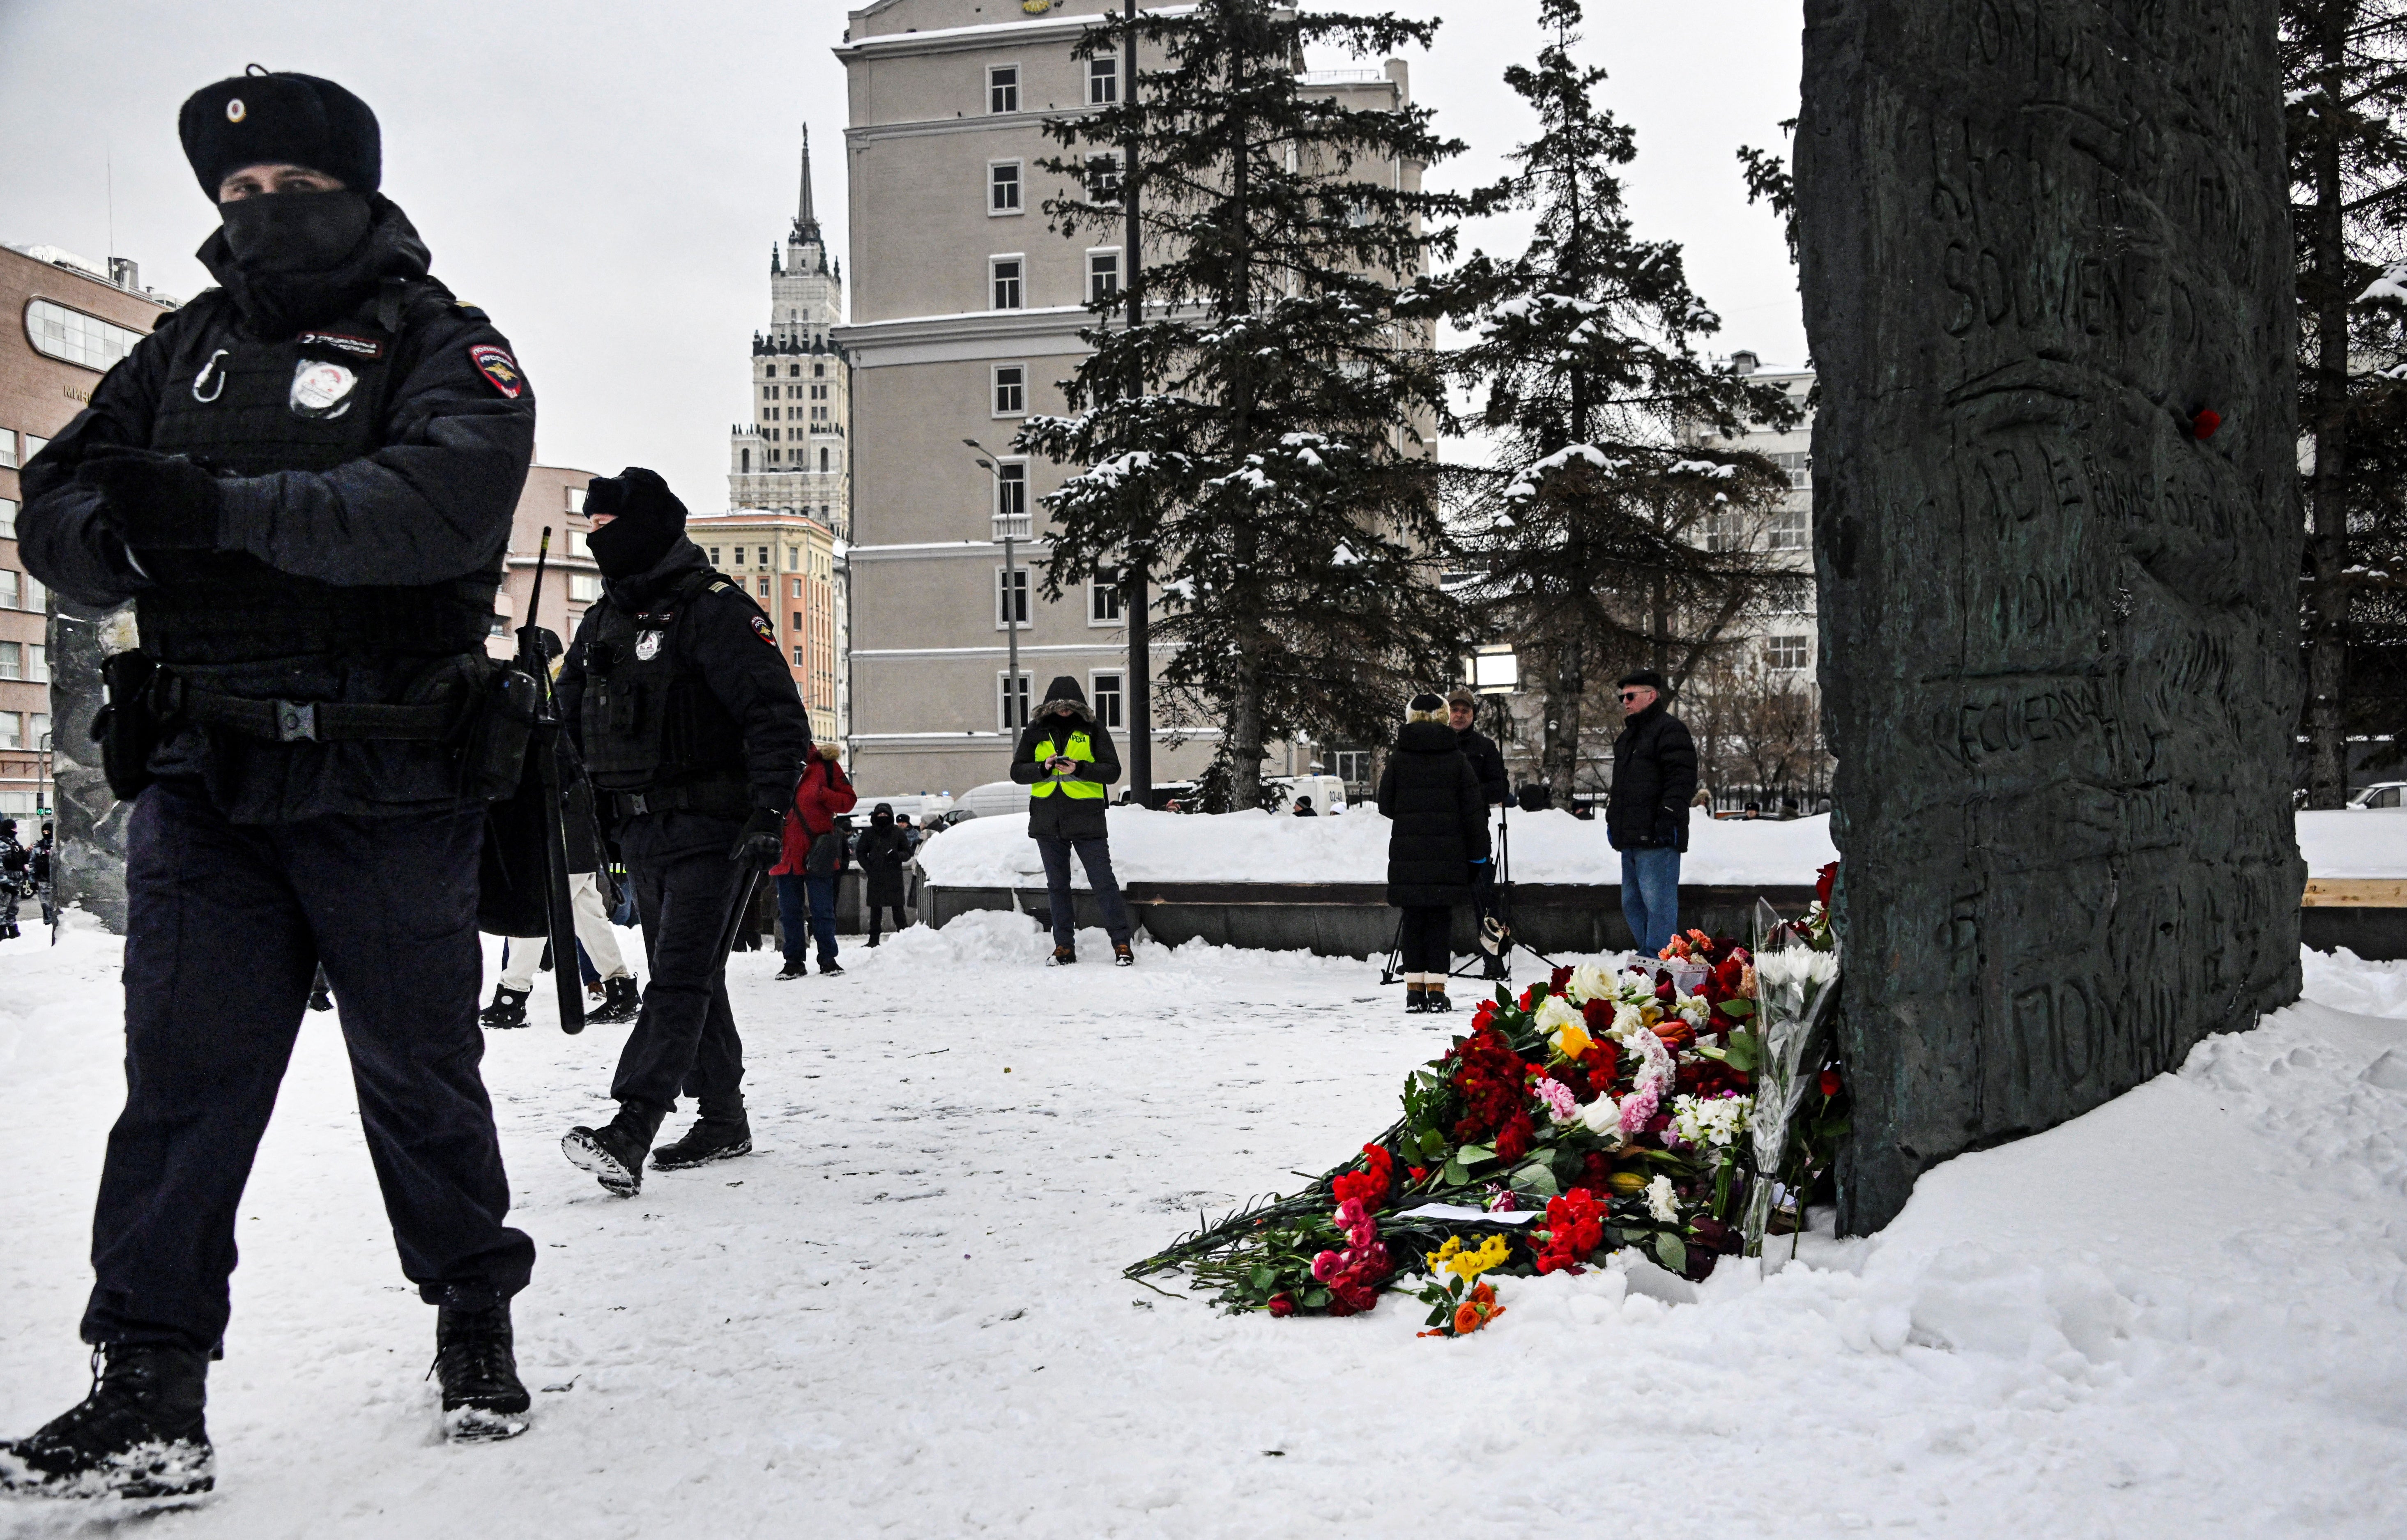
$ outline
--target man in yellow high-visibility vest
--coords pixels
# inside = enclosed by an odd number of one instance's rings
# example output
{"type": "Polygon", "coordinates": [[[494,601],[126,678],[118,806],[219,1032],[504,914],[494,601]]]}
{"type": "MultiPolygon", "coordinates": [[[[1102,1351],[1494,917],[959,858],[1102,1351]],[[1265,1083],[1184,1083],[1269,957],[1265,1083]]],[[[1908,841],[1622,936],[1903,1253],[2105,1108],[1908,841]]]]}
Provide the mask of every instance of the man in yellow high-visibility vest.
{"type": "Polygon", "coordinates": [[[1053,680],[1044,703],[1018,740],[1010,778],[1031,787],[1030,835],[1037,841],[1047,874],[1055,945],[1050,964],[1064,965],[1076,962],[1075,898],[1070,884],[1070,862],[1074,850],[1085,870],[1112,941],[1117,966],[1132,965],[1132,927],[1109,857],[1105,788],[1118,779],[1122,769],[1115,745],[1075,678],[1065,676],[1053,680]]]}

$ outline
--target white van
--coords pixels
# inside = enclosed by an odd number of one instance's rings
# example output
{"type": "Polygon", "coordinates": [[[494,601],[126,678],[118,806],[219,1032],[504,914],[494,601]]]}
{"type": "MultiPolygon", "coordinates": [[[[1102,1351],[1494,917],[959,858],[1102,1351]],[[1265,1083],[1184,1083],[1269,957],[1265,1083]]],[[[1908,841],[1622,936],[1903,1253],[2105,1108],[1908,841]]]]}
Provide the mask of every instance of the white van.
{"type": "Polygon", "coordinates": [[[981,818],[1016,814],[1023,817],[1028,813],[1032,800],[1030,786],[1005,780],[988,783],[974,788],[954,799],[951,811],[958,815],[981,818]]]}
{"type": "Polygon", "coordinates": [[[1263,805],[1269,811],[1283,815],[1292,815],[1297,796],[1309,796],[1317,812],[1321,815],[1342,815],[1346,809],[1345,781],[1339,777],[1328,775],[1265,777],[1263,784],[1263,805]]]}
{"type": "Polygon", "coordinates": [[[954,799],[947,795],[935,793],[876,794],[857,790],[858,801],[852,814],[856,828],[865,827],[871,811],[881,803],[888,805],[897,816],[910,818],[915,827],[924,827],[932,820],[939,819],[954,806],[954,799]]]}

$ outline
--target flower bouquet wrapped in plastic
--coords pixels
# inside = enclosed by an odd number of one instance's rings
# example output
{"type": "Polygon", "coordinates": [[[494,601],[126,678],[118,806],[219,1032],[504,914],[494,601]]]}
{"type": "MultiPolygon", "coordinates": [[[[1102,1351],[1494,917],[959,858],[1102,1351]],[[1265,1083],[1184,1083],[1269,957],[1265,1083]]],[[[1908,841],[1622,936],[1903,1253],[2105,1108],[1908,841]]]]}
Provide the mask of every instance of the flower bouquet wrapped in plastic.
{"type": "Polygon", "coordinates": [[[1767,903],[1758,901],[1754,964],[1756,990],[1756,1033],[1759,1045],[1751,1130],[1756,1173],[1742,1223],[1745,1256],[1759,1256],[1773,1207],[1774,1179],[1782,1168],[1793,1119],[1809,1083],[1810,1051],[1820,1037],[1830,1003],[1835,999],[1840,962],[1834,937],[1826,949],[1816,946],[1810,935],[1830,936],[1827,928],[1815,933],[1781,920],[1767,903]]]}

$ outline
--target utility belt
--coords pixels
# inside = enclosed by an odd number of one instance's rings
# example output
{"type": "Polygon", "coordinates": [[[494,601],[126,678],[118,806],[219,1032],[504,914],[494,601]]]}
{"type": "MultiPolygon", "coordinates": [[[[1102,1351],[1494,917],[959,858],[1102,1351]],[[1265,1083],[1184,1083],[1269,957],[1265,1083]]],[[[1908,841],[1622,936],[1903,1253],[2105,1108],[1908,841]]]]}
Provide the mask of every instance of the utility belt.
{"type": "Polygon", "coordinates": [[[715,777],[671,786],[651,788],[639,791],[614,791],[608,793],[615,821],[620,823],[636,817],[679,810],[741,821],[753,811],[748,783],[740,778],[715,777]]]}
{"type": "Polygon", "coordinates": [[[108,656],[101,665],[108,701],[95,716],[90,735],[102,746],[105,777],[117,798],[129,800],[151,782],[148,762],[171,730],[186,725],[221,729],[272,742],[416,741],[449,744],[459,750],[463,794],[489,802],[508,796],[518,789],[538,704],[534,678],[515,668],[495,668],[482,688],[454,686],[434,700],[394,705],[262,699],[232,695],[179,676],[138,648],[108,656]]]}

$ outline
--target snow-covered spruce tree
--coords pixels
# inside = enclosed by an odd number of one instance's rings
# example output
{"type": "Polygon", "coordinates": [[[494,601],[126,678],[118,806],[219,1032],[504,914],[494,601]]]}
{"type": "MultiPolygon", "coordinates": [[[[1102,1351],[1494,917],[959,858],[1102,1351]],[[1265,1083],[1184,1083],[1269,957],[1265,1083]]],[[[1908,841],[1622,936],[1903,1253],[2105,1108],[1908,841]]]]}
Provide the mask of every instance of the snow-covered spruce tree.
{"type": "Polygon", "coordinates": [[[2407,0],[2283,0],[2282,33],[2300,321],[2300,427],[2313,448],[2301,478],[2309,523],[2302,586],[2308,806],[2338,807],[2347,795],[2349,736],[2396,733],[2407,702],[2407,0]]]}
{"type": "MultiPolygon", "coordinates": [[[[1410,691],[1442,683],[1464,644],[1460,608],[1435,583],[1441,530],[1431,434],[1444,405],[1424,265],[1449,251],[1456,198],[1409,190],[1414,172],[1461,150],[1431,130],[1428,108],[1352,109],[1297,82],[1307,48],[1374,57],[1430,41],[1436,23],[1317,10],[1302,13],[1258,0],[1200,0],[1189,12],[1138,21],[1142,55],[1160,59],[1127,100],[1047,127],[1070,152],[1045,164],[1076,189],[1045,207],[1063,234],[1121,231],[1121,205],[1088,178],[1102,156],[1140,181],[1145,236],[1128,264],[1144,304],[1142,325],[1115,323],[1126,299],[1097,298],[1089,355],[1066,385],[1069,415],[1031,419],[1017,446],[1082,469],[1045,501],[1053,523],[1043,587],[1049,598],[1094,573],[1132,565],[1162,588],[1155,635],[1177,647],[1161,681],[1214,715],[1223,734],[1206,791],[1206,806],[1257,806],[1266,742],[1301,732],[1326,739],[1383,740],[1410,691]]],[[[1090,31],[1081,54],[1126,45],[1124,25],[1090,31]]]]}
{"type": "Polygon", "coordinates": [[[1539,135],[1515,151],[1516,172],[1476,197],[1475,206],[1534,208],[1537,232],[1527,250],[1510,259],[1475,254],[1447,280],[1450,309],[1475,340],[1451,356],[1450,369],[1479,398],[1478,420],[1500,449],[1496,465],[1470,476],[1455,533],[1479,579],[1468,589],[1488,633],[1515,643],[1524,680],[1544,694],[1545,777],[1564,791],[1573,788],[1588,694],[1597,674],[1643,664],[1661,671],[1676,689],[1780,576],[1764,552],[1767,515],[1787,483],[1768,460],[1717,444],[1752,422],[1787,426],[1796,415],[1784,392],[1709,364],[1695,349],[1720,322],[1688,286],[1678,245],[1640,240],[1631,227],[1617,170],[1635,159],[1634,135],[1594,100],[1606,71],[1574,61],[1579,0],[1541,0],[1541,18],[1557,35],[1531,66],[1513,65],[1504,78],[1537,112],[1539,135]]]}

